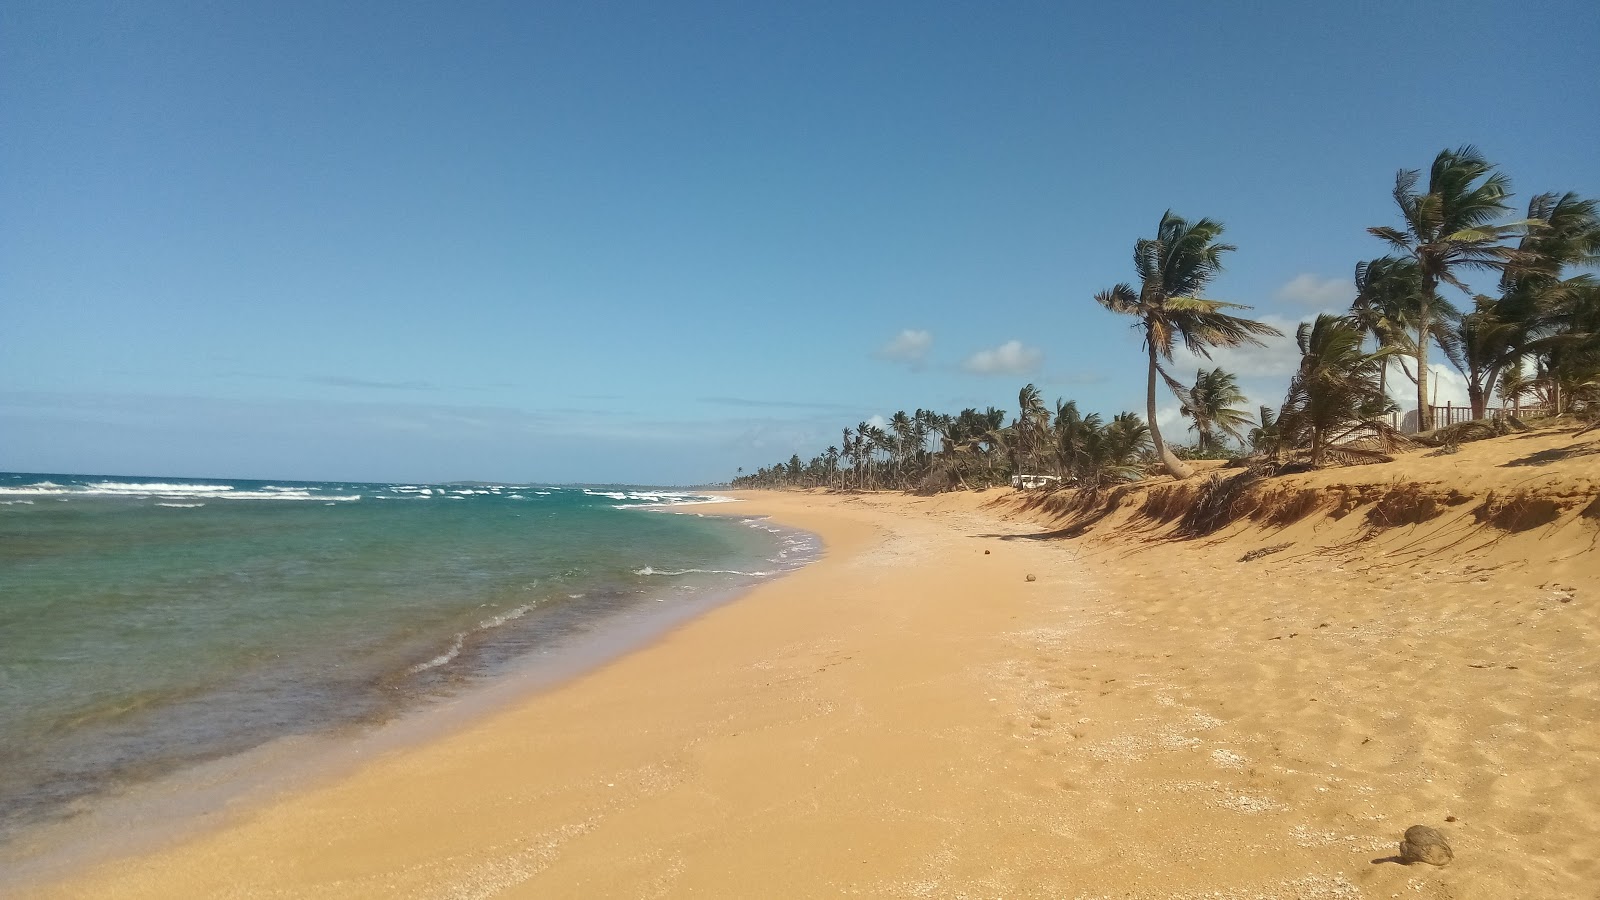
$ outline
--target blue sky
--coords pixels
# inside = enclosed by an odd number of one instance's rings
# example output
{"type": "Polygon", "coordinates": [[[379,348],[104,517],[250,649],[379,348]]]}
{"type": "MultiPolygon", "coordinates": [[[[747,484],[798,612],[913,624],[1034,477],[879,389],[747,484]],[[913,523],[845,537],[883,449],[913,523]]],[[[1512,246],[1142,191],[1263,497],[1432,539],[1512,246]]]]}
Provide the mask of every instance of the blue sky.
{"type": "MultiPolygon", "coordinates": [[[[37,2],[0,6],[0,470],[314,479],[704,482],[837,441],[840,427],[902,408],[1012,405],[1023,382],[1105,412],[1144,408],[1138,340],[1091,295],[1131,276],[1130,249],[1167,210],[1222,219],[1237,250],[1213,292],[1285,325],[1348,301],[1353,264],[1384,252],[1364,227],[1395,222],[1390,193],[1396,168],[1425,166],[1440,149],[1473,142],[1511,175],[1520,201],[1544,189],[1600,194],[1600,7],[1590,2],[1406,4],[669,4],[165,4],[37,2]]],[[[1282,348],[1227,360],[1261,402],[1279,402],[1292,357],[1282,348]]]]}

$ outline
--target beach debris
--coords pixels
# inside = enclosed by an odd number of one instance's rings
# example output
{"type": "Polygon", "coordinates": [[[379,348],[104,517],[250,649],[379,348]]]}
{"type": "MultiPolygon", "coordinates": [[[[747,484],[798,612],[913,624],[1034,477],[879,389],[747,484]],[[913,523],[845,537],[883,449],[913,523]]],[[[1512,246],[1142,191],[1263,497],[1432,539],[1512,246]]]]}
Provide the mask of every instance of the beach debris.
{"type": "Polygon", "coordinates": [[[1283,543],[1253,550],[1243,555],[1238,562],[1250,562],[1263,557],[1279,552],[1292,546],[1292,543],[1283,543]]]}
{"type": "Polygon", "coordinates": [[[1428,826],[1422,825],[1414,825],[1407,829],[1400,845],[1400,856],[1403,862],[1410,864],[1421,862],[1437,866],[1444,866],[1453,860],[1453,851],[1440,832],[1428,826]]]}
{"type": "Polygon", "coordinates": [[[1037,579],[1034,574],[1027,574],[1024,581],[1031,582],[1035,582],[1037,579]]]}
{"type": "Polygon", "coordinates": [[[984,555],[990,555],[991,551],[987,549],[984,550],[984,555]]]}

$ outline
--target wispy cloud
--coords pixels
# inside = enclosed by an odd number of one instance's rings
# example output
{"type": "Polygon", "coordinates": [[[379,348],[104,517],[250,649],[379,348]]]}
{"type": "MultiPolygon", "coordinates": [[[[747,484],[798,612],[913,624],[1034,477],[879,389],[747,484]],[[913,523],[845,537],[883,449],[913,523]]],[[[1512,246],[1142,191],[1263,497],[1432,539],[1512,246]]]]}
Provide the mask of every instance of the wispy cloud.
{"type": "Polygon", "coordinates": [[[916,329],[904,329],[873,353],[875,357],[888,361],[906,364],[914,368],[920,367],[925,361],[933,341],[932,332],[916,329]]]}
{"type": "Polygon", "coordinates": [[[1037,370],[1043,358],[1042,351],[1023,345],[1019,340],[1011,340],[993,348],[981,350],[973,354],[963,362],[962,368],[968,372],[983,375],[1025,375],[1037,370]]]}
{"type": "Polygon", "coordinates": [[[1302,273],[1280,287],[1274,295],[1278,300],[1317,310],[1341,309],[1348,306],[1355,297],[1355,289],[1351,279],[1324,278],[1308,273],[1302,273]]]}

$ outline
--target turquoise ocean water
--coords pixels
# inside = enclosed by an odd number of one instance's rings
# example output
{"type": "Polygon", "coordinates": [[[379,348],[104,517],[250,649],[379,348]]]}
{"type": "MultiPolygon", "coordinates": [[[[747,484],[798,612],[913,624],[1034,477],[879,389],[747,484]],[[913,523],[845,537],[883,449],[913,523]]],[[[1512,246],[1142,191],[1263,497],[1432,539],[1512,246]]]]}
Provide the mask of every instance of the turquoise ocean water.
{"type": "Polygon", "coordinates": [[[277,737],[381,721],[430,698],[451,694],[563,643],[578,642],[664,604],[694,604],[802,564],[818,550],[814,538],[753,518],[696,515],[705,497],[682,491],[524,486],[320,483],[4,474],[0,476],[0,842],[31,825],[61,818],[107,791],[261,745],[277,737]]]}

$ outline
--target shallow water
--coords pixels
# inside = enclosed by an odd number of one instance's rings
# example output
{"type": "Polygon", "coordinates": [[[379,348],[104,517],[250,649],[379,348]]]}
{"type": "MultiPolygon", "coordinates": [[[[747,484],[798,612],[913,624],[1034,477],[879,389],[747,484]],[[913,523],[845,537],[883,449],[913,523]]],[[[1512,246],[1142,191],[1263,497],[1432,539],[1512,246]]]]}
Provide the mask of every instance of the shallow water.
{"type": "Polygon", "coordinates": [[[601,631],[654,604],[685,604],[800,565],[817,550],[813,539],[757,520],[687,515],[701,495],[633,489],[301,483],[0,474],[0,822],[0,842],[32,825],[61,817],[99,794],[294,734],[315,734],[352,723],[373,722],[482,678],[579,634],[601,631]]]}

